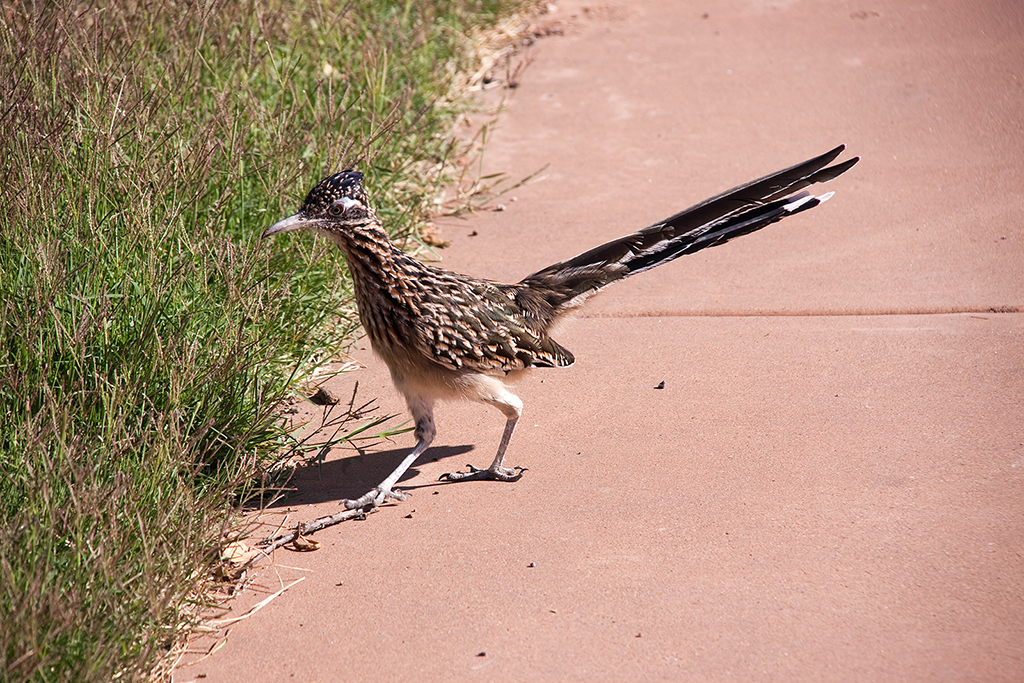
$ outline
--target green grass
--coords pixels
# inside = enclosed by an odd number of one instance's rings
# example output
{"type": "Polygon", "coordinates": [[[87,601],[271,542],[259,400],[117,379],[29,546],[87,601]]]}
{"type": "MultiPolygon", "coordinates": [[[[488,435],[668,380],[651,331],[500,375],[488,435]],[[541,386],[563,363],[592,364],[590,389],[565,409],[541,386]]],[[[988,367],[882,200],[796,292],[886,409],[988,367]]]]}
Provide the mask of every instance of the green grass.
{"type": "Polygon", "coordinates": [[[146,679],[196,613],[226,530],[259,469],[274,458],[284,439],[272,412],[299,373],[352,342],[356,327],[344,263],[311,238],[265,244],[258,237],[264,226],[295,210],[303,193],[325,174],[358,164],[386,223],[400,240],[417,234],[456,151],[450,133],[460,105],[458,75],[474,67],[469,28],[491,24],[509,2],[482,0],[306,2],[84,3],[3,2],[0,13],[0,516],[0,680],[94,681],[146,679]]]}

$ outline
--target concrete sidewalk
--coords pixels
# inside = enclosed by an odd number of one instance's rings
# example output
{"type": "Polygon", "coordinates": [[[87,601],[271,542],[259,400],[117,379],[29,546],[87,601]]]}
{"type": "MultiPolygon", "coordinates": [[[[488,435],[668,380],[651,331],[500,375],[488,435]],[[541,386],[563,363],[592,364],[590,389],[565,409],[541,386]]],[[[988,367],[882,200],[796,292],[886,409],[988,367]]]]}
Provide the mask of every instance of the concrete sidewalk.
{"type": "MultiPolygon", "coordinates": [[[[658,0],[596,6],[565,0],[544,22],[558,22],[564,35],[545,38],[488,144],[484,170],[521,178],[548,164],[540,179],[501,199],[507,210],[440,222],[448,269],[512,281],[599,243],[642,227],[722,190],[844,144],[863,162],[827,187],[836,197],[812,211],[621,283],[595,299],[556,336],[578,359],[570,370],[536,370],[517,388],[527,407],[505,462],[531,469],[518,483],[437,483],[440,473],[491,460],[504,420],[497,412],[478,405],[440,405],[437,444],[401,483],[410,500],[317,534],[320,552],[279,554],[258,576],[265,592],[305,578],[252,617],[235,625],[217,654],[176,671],[175,681],[535,680],[1024,681],[1024,257],[1024,10],[1016,1],[912,3],[726,0],[701,4],[658,0]]],[[[320,471],[299,476],[295,520],[335,513],[339,498],[361,494],[388,473],[413,443],[408,435],[364,457],[336,452],[320,471]]],[[[332,388],[345,395],[356,380],[390,412],[404,409],[381,364],[363,349],[367,370],[333,379],[332,388]]],[[[235,601],[239,615],[267,594],[252,590],[235,601]]]]}

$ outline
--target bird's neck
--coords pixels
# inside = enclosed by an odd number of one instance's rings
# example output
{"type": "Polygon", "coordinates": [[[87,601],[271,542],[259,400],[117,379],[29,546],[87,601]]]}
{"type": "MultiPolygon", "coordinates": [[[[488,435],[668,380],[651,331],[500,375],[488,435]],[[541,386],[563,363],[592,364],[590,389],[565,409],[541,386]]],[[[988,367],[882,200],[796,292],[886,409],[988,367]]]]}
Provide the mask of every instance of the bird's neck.
{"type": "Polygon", "coordinates": [[[344,253],[347,259],[359,261],[366,261],[372,265],[380,265],[391,259],[401,256],[403,252],[392,242],[380,222],[374,222],[337,231],[333,230],[325,233],[344,253]]]}
{"type": "Polygon", "coordinates": [[[365,304],[378,305],[396,304],[405,299],[410,286],[427,267],[401,250],[390,239],[378,221],[361,226],[354,227],[341,233],[331,232],[330,237],[342,250],[348,263],[356,291],[357,301],[361,309],[365,304]]]}
{"type": "Polygon", "coordinates": [[[352,278],[360,319],[375,351],[383,357],[392,358],[402,349],[414,343],[416,332],[416,318],[422,313],[418,292],[428,268],[401,250],[391,242],[379,222],[346,230],[343,234],[331,233],[331,237],[344,253],[352,278]]]}

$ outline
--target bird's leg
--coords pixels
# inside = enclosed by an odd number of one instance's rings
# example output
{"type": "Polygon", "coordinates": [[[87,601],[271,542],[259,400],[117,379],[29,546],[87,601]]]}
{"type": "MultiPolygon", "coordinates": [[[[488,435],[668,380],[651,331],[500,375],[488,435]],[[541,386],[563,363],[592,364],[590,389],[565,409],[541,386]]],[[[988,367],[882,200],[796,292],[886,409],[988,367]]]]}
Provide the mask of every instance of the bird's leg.
{"type": "Polygon", "coordinates": [[[503,481],[516,481],[521,478],[525,468],[519,467],[507,468],[502,466],[505,453],[521,414],[523,405],[521,400],[510,392],[506,392],[500,398],[496,397],[486,401],[498,408],[506,415],[507,420],[497,453],[491,465],[486,469],[481,469],[468,464],[470,472],[459,472],[441,474],[440,480],[458,481],[472,479],[487,479],[503,481]]]}
{"type": "Polygon", "coordinates": [[[415,435],[418,441],[413,449],[390,475],[376,487],[357,499],[346,499],[340,502],[348,509],[354,509],[368,506],[375,507],[380,505],[389,499],[404,500],[407,496],[400,491],[392,489],[394,485],[415,461],[431,444],[436,434],[436,429],[433,416],[432,402],[419,397],[408,397],[407,403],[415,421],[415,435]]]}

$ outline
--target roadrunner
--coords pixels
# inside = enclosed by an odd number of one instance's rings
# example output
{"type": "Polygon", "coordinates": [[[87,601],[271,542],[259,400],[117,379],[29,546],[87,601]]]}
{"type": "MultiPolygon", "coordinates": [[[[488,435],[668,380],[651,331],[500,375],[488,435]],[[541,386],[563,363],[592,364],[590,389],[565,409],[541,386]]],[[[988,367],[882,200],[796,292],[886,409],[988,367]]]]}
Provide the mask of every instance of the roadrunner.
{"type": "Polygon", "coordinates": [[[762,228],[785,217],[817,206],[833,193],[814,196],[802,188],[830,180],[850,169],[859,158],[828,166],[845,148],[841,146],[823,155],[713,197],[660,222],[534,273],[514,285],[466,276],[425,265],[397,248],[389,239],[363,189],[361,172],[349,170],[327,177],[308,193],[298,213],[267,227],[262,237],[308,228],[334,241],[344,254],[352,276],[360,318],[375,352],[384,360],[415,421],[416,446],[383,482],[359,498],[342,502],[349,509],[376,506],[389,499],[404,500],[405,495],[393,487],[436,436],[433,408],[438,399],[479,401],[498,408],[507,420],[494,461],[484,470],[469,465],[469,471],[441,475],[448,480],[485,479],[516,481],[525,469],[504,467],[504,455],[522,412],[523,402],[508,389],[503,379],[531,367],[567,367],[574,362],[573,354],[547,335],[555,322],[605,286],[672,260],[762,228]]]}

